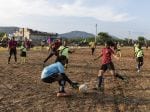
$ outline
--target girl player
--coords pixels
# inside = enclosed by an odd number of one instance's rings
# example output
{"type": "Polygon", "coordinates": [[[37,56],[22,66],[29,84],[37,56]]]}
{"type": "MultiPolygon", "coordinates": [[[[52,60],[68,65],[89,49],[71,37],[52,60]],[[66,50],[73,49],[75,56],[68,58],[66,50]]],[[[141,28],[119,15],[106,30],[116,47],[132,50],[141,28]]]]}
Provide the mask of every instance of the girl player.
{"type": "Polygon", "coordinates": [[[22,42],[22,44],[20,48],[20,53],[21,51],[20,55],[21,59],[21,64],[26,63],[26,57],[27,49],[24,42],[22,42]]]}
{"type": "Polygon", "coordinates": [[[94,89],[102,90],[101,86],[103,81],[103,76],[106,70],[109,69],[111,74],[116,77],[120,78],[120,79],[124,80],[124,78],[117,73],[115,72],[115,68],[113,63],[112,60],[111,56],[113,55],[116,59],[120,59],[115,55],[114,56],[114,51],[110,48],[111,44],[110,40],[109,42],[108,40],[105,44],[105,46],[102,50],[100,56],[93,60],[96,60],[100,58],[101,56],[102,58],[102,65],[99,71],[98,76],[98,84],[97,88],[94,89]]]}
{"type": "Polygon", "coordinates": [[[141,44],[140,45],[139,43],[138,48],[135,52],[137,64],[137,70],[138,68],[137,72],[139,73],[141,68],[143,65],[143,60],[144,54],[141,44]]]}
{"type": "Polygon", "coordinates": [[[58,57],[56,62],[55,63],[48,66],[43,69],[41,76],[42,81],[46,83],[52,83],[56,81],[58,81],[60,87],[59,88],[59,92],[57,94],[58,98],[60,96],[69,96],[70,94],[71,93],[67,93],[65,90],[65,83],[67,82],[74,88],[78,88],[78,83],[74,82],[71,81],[67,76],[64,71],[64,66],[66,62],[66,57],[62,55],[63,56],[60,56],[58,57]]]}

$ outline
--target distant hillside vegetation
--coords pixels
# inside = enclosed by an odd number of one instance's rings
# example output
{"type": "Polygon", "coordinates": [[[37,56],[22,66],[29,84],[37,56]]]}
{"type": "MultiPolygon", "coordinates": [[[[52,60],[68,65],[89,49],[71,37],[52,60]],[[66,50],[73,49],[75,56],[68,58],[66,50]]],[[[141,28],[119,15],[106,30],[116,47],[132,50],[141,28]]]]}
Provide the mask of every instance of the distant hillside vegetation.
{"type": "Polygon", "coordinates": [[[58,35],[65,38],[77,38],[82,37],[86,38],[90,37],[94,37],[94,34],[89,33],[81,31],[72,31],[67,33],[61,34],[58,35]]]}
{"type": "Polygon", "coordinates": [[[0,32],[4,32],[8,34],[11,34],[19,30],[19,27],[0,27],[0,32]]]}

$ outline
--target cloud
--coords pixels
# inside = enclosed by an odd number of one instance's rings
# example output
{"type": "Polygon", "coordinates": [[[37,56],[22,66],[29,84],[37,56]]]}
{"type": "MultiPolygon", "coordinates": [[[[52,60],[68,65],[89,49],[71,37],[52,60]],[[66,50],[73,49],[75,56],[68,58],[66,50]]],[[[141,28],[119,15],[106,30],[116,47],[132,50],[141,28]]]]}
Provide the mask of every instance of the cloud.
{"type": "Polygon", "coordinates": [[[128,13],[124,12],[119,12],[109,5],[107,6],[106,4],[93,7],[86,7],[88,6],[83,4],[86,4],[86,0],[79,0],[68,2],[68,0],[64,0],[63,2],[59,2],[59,0],[54,0],[53,2],[50,0],[0,0],[0,14],[1,19],[6,20],[17,20],[22,17],[35,16],[45,16],[49,17],[54,16],[64,16],[71,17],[69,16],[80,17],[88,17],[103,21],[117,22],[128,21],[133,19],[135,18],[131,17],[130,16],[128,13]]]}

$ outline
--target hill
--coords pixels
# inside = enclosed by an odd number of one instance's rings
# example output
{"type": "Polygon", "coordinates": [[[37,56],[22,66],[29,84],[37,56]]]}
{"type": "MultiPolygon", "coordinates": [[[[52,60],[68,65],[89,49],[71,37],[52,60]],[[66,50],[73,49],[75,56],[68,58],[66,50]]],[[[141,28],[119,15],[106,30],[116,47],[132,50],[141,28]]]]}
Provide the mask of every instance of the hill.
{"type": "Polygon", "coordinates": [[[8,34],[11,34],[17,31],[18,29],[19,31],[19,27],[0,27],[0,32],[4,32],[8,34]]]}
{"type": "Polygon", "coordinates": [[[94,37],[94,34],[89,33],[81,31],[72,31],[67,33],[61,34],[58,35],[65,38],[75,38],[82,37],[86,38],[90,37],[94,37]]]}

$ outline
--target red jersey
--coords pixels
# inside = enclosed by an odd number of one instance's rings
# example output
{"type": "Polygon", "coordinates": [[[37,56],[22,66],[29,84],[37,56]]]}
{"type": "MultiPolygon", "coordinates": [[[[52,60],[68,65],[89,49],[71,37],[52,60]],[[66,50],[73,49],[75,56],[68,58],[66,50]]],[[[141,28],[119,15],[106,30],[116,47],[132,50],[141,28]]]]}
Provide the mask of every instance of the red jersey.
{"type": "Polygon", "coordinates": [[[8,43],[10,49],[16,49],[17,45],[17,41],[13,40],[10,40],[8,43]]]}
{"type": "Polygon", "coordinates": [[[103,48],[101,52],[102,58],[102,64],[106,64],[111,62],[112,60],[111,55],[115,53],[114,52],[111,48],[103,48]]]}
{"type": "Polygon", "coordinates": [[[53,49],[56,50],[62,45],[62,43],[58,41],[57,41],[53,43],[52,46],[53,49]]]}

